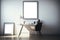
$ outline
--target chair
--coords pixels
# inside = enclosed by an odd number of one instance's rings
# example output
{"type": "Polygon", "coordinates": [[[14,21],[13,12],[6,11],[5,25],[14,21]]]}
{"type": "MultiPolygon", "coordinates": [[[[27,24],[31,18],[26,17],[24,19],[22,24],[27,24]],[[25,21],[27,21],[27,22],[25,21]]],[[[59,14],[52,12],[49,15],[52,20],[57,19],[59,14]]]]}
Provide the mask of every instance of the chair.
{"type": "Polygon", "coordinates": [[[37,25],[35,26],[35,30],[40,32],[42,27],[42,21],[41,23],[39,19],[37,22],[37,25]]]}

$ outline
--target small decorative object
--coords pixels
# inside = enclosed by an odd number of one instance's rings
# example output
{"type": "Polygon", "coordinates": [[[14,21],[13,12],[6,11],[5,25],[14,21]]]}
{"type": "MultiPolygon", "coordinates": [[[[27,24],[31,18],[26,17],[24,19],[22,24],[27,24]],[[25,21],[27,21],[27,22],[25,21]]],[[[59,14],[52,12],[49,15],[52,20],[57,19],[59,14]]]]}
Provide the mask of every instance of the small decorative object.
{"type": "Polygon", "coordinates": [[[36,23],[34,20],[34,25],[36,23]]]}
{"type": "Polygon", "coordinates": [[[24,23],[25,25],[25,20],[24,23]]]}

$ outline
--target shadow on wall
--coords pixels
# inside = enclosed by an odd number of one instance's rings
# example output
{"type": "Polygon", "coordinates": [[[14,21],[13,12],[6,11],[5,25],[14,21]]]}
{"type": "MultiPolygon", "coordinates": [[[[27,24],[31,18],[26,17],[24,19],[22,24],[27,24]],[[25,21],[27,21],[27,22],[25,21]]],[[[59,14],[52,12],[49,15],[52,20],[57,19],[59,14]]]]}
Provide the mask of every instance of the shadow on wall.
{"type": "Polygon", "coordinates": [[[49,25],[43,24],[42,26],[41,33],[47,35],[45,34],[49,35],[53,34],[52,35],[58,34],[58,28],[55,28],[58,26],[49,25]]]}
{"type": "MultiPolygon", "coordinates": [[[[0,36],[2,34],[1,29],[1,5],[0,8],[0,36]]],[[[0,1],[0,6],[1,4],[1,0],[0,1]]]]}

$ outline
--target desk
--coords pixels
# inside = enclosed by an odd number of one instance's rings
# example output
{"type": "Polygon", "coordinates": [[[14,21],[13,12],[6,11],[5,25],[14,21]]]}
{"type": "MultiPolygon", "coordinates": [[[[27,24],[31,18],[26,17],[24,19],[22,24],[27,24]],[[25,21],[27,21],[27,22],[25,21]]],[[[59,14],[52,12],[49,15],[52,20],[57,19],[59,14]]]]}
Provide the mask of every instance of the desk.
{"type": "Polygon", "coordinates": [[[21,29],[19,33],[18,38],[20,36],[23,28],[23,26],[35,26],[37,24],[19,24],[22,25],[21,29]]]}

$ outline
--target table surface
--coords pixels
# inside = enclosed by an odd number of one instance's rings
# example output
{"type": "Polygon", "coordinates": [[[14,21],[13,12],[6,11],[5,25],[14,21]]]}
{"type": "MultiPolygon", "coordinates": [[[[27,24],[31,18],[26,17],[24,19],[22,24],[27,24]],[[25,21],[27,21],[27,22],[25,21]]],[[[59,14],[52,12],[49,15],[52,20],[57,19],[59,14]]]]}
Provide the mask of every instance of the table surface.
{"type": "MultiPolygon", "coordinates": [[[[20,36],[23,28],[23,26],[35,26],[37,24],[19,24],[22,25],[21,29],[19,33],[18,38],[20,36]]],[[[26,27],[29,28],[31,29],[31,27],[26,27]]]]}
{"type": "Polygon", "coordinates": [[[28,26],[35,26],[37,24],[21,24],[19,25],[28,26]]]}

